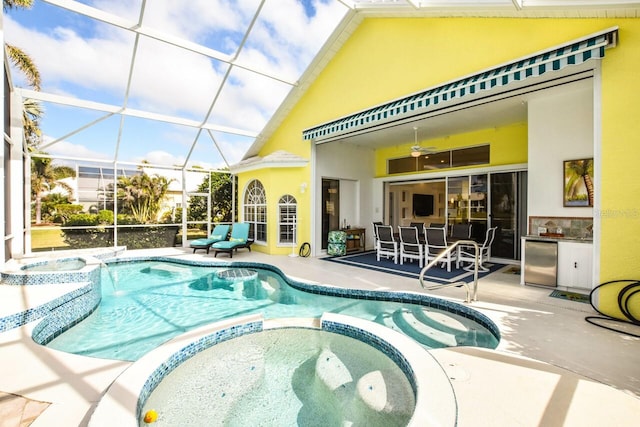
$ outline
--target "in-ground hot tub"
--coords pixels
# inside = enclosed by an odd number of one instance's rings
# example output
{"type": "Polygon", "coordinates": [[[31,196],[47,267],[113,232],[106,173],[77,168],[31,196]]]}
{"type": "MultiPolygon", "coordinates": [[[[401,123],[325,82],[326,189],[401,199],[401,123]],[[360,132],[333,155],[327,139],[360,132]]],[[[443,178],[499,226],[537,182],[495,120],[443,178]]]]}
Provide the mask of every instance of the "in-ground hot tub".
{"type": "Polygon", "coordinates": [[[455,425],[457,416],[455,396],[448,378],[440,366],[426,350],[408,337],[369,321],[326,312],[319,323],[310,319],[287,319],[284,325],[276,319],[265,322],[257,315],[220,323],[214,328],[208,327],[200,329],[197,334],[187,333],[149,353],[136,362],[112,385],[98,405],[90,421],[89,426],[143,426],[145,414],[153,410],[157,415],[156,426],[200,424],[233,426],[256,425],[340,425],[397,426],[455,425]],[[130,396],[138,396],[137,402],[130,396]]]}
{"type": "Polygon", "coordinates": [[[37,262],[25,265],[20,269],[24,271],[41,272],[71,271],[78,271],[85,267],[87,263],[83,258],[64,258],[62,259],[55,259],[37,262]]]}

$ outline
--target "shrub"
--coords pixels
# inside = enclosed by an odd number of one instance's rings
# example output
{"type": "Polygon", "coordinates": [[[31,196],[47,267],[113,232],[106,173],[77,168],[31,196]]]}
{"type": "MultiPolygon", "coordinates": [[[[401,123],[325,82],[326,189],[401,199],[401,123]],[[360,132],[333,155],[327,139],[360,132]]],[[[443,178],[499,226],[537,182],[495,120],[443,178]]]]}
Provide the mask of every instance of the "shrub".
{"type": "MultiPolygon", "coordinates": [[[[78,249],[83,248],[110,247],[114,246],[114,232],[113,227],[105,227],[113,225],[113,211],[104,210],[96,214],[80,214],[72,215],[65,225],[73,228],[66,228],[62,230],[64,240],[71,248],[78,249]]],[[[170,247],[175,245],[178,227],[174,226],[166,227],[131,227],[127,225],[137,225],[139,221],[128,215],[119,214],[117,217],[118,221],[118,246],[125,246],[129,249],[142,249],[149,248],[170,247]]]]}
{"type": "Polygon", "coordinates": [[[97,214],[97,220],[98,224],[111,225],[114,223],[114,216],[113,211],[109,210],[100,210],[97,214]]]}
{"type": "Polygon", "coordinates": [[[98,225],[98,219],[97,215],[93,214],[80,213],[76,214],[70,215],[64,225],[70,227],[93,226],[98,225]]]}

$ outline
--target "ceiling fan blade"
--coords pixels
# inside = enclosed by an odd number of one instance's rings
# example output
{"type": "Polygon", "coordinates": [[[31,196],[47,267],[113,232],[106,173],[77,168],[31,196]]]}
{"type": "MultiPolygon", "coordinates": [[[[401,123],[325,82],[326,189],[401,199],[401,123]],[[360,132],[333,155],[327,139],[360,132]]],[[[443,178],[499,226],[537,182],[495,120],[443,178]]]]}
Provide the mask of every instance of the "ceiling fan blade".
{"type": "Polygon", "coordinates": [[[437,147],[429,146],[431,147],[412,146],[411,149],[412,152],[428,153],[432,153],[435,152],[436,148],[437,147]]]}

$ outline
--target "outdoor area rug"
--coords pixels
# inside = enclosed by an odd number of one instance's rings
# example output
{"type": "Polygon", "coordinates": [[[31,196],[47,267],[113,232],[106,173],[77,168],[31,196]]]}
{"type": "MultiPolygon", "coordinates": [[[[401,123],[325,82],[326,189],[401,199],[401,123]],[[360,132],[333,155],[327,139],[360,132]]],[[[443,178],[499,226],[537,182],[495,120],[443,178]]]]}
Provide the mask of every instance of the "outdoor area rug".
{"type": "Polygon", "coordinates": [[[583,303],[590,303],[589,295],[586,295],[578,293],[566,291],[558,290],[554,290],[549,296],[562,299],[566,299],[583,303]]]}
{"type": "MultiPolygon", "coordinates": [[[[382,258],[377,262],[375,250],[367,252],[335,257],[324,257],[322,260],[378,271],[414,278],[418,279],[421,269],[417,261],[412,262],[407,260],[403,265],[395,264],[392,259],[382,258]]],[[[473,281],[473,272],[455,268],[455,263],[452,263],[452,267],[451,272],[447,272],[446,268],[434,267],[427,271],[424,279],[440,283],[448,283],[461,281],[468,282],[473,281]]],[[[506,266],[505,265],[492,263],[493,264],[484,264],[491,270],[485,273],[479,272],[478,278],[481,278],[506,266]]]]}

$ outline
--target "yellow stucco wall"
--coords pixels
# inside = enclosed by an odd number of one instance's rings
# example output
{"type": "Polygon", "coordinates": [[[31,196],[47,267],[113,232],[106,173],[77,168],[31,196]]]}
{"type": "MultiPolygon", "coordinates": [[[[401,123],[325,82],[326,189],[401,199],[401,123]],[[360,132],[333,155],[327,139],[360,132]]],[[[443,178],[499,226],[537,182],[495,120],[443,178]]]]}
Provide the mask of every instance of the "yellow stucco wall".
{"type": "MultiPolygon", "coordinates": [[[[418,141],[423,147],[434,147],[435,151],[454,148],[480,145],[490,143],[490,166],[527,163],[527,123],[519,123],[508,126],[452,135],[445,138],[441,138],[418,141]]],[[[397,146],[387,147],[376,151],[376,177],[387,176],[387,159],[405,157],[410,153],[411,143],[397,146]]],[[[467,167],[458,169],[470,169],[467,167]]]]}
{"type": "MultiPolygon", "coordinates": [[[[273,254],[290,254],[292,250],[291,245],[278,245],[278,202],[283,195],[288,194],[296,198],[298,206],[298,246],[304,242],[309,242],[310,235],[309,197],[310,193],[308,177],[310,173],[307,166],[303,168],[297,167],[295,168],[272,168],[246,172],[238,175],[238,185],[241,208],[243,204],[243,197],[249,182],[255,179],[259,180],[265,188],[267,200],[267,246],[256,243],[252,245],[252,250],[273,254]],[[301,192],[300,186],[303,182],[307,184],[305,191],[301,192]]],[[[242,211],[239,216],[242,218],[242,211]]]]}
{"type": "MultiPolygon", "coordinates": [[[[640,158],[640,121],[638,115],[640,106],[640,20],[619,20],[620,29],[619,33],[620,41],[618,47],[608,51],[602,65],[602,150],[601,163],[602,185],[600,191],[602,208],[593,212],[601,218],[600,282],[623,279],[640,279],[640,204],[637,197],[640,192],[640,180],[633,178],[640,158]]],[[[616,300],[617,290],[612,289],[608,292],[602,289],[600,310],[610,313],[619,313],[616,300]]],[[[635,303],[630,307],[634,316],[640,319],[640,305],[636,294],[635,303]]]]}
{"type": "MultiPolygon", "coordinates": [[[[369,18],[364,20],[310,87],[263,148],[261,154],[265,155],[277,149],[284,149],[308,158],[311,144],[302,140],[302,131],[306,128],[485,69],[615,26],[620,26],[620,41],[618,47],[607,51],[602,70],[602,154],[600,195],[603,209],[596,211],[596,215],[602,215],[600,263],[600,281],[618,278],[640,278],[640,240],[636,238],[640,231],[640,210],[637,200],[640,184],[633,177],[640,149],[637,139],[640,134],[639,106],[640,80],[637,73],[640,68],[640,19],[518,19],[484,18],[369,18]]],[[[461,143],[473,140],[484,131],[474,134],[450,137],[461,143]]],[[[519,139],[514,161],[520,162],[523,141],[519,139]]],[[[291,180],[298,182],[309,177],[307,169],[291,180]]],[[[503,157],[500,149],[495,158],[496,163],[504,161],[513,153],[503,157]]],[[[382,154],[377,161],[379,175],[384,162],[382,154]]],[[[308,204],[301,207],[302,216],[311,211],[308,204]]],[[[268,185],[277,185],[275,177],[281,174],[277,170],[268,185]]],[[[496,131],[490,138],[498,142],[501,135],[496,131]]]]}
{"type": "Polygon", "coordinates": [[[617,20],[579,19],[567,20],[545,19],[436,18],[408,19],[399,18],[377,19],[371,18],[364,20],[309,89],[290,116],[293,120],[298,121],[300,130],[382,103],[528,55],[616,25],[617,20]]]}

